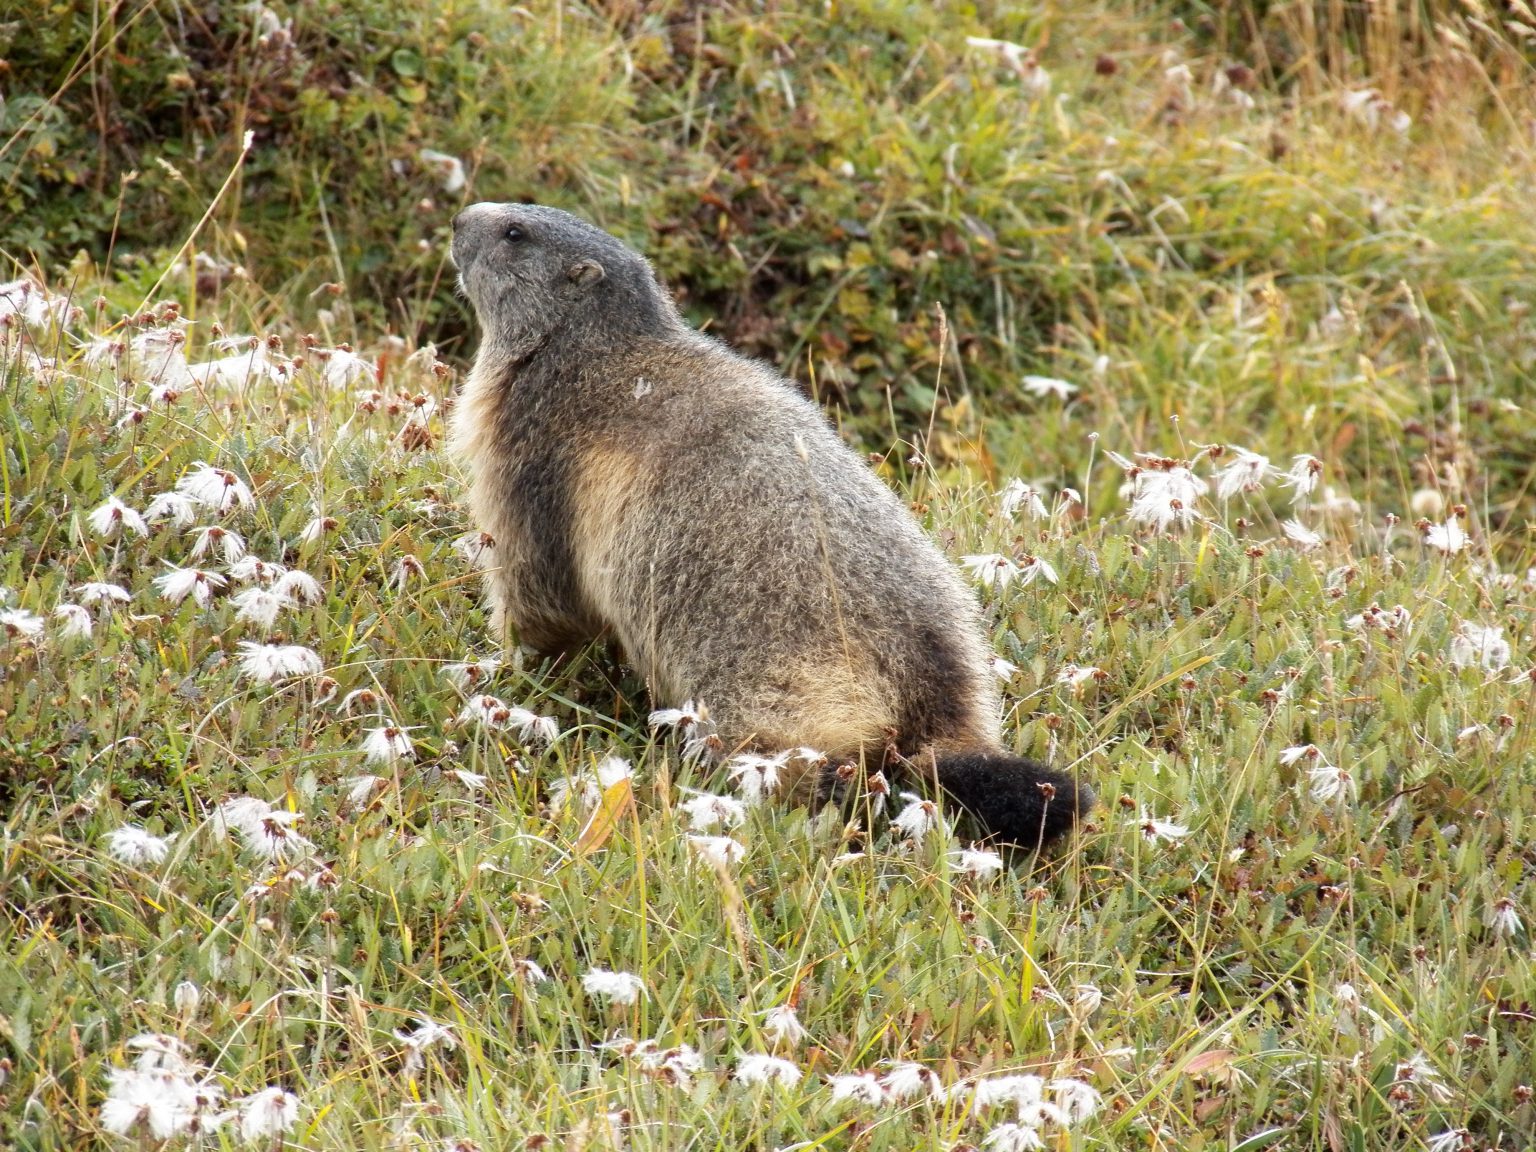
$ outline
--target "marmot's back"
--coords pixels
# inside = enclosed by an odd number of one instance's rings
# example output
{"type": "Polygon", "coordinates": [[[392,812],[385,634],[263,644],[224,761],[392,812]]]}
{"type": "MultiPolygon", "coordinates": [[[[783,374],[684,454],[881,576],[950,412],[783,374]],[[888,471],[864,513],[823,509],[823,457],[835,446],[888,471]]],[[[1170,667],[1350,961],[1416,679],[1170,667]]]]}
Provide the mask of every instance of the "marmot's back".
{"type": "MultiPolygon", "coordinates": [[[[644,387],[597,407],[593,421],[612,424],[586,451],[581,506],[593,511],[575,539],[583,585],[598,614],[611,621],[625,650],[664,696],[705,700],[726,743],[807,744],[838,756],[881,746],[895,732],[910,747],[995,747],[999,701],[972,594],[899,500],[837,436],[820,412],[774,373],[701,338],[689,346],[631,350],[654,366],[644,387]],[[613,490],[634,484],[638,493],[615,501],[613,490]]],[[[598,369],[592,388],[619,376],[627,357],[598,369]]]]}
{"type": "Polygon", "coordinates": [[[836,757],[901,755],[1007,840],[1036,844],[1069,827],[1092,796],[1069,778],[1000,750],[998,693],[973,595],[902,503],[838,437],[820,412],[778,374],[687,328],[643,258],[609,235],[561,211],[525,205],[476,205],[455,219],[454,259],[483,327],[482,348],[453,416],[452,443],[472,469],[471,509],[497,546],[488,582],[498,621],[534,647],[559,650],[609,632],[620,642],[662,704],[704,701],[726,746],[768,750],[807,745],[836,757]]]}

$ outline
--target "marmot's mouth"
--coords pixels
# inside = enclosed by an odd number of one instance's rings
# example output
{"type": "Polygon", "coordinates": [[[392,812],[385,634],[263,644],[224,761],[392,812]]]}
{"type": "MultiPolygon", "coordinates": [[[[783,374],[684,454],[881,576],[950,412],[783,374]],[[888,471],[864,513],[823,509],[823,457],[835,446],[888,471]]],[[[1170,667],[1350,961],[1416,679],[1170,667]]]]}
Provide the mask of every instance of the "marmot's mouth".
{"type": "Polygon", "coordinates": [[[461,279],[467,275],[470,267],[474,261],[475,248],[463,245],[461,241],[461,234],[456,232],[449,246],[449,257],[452,264],[460,273],[461,279]]]}

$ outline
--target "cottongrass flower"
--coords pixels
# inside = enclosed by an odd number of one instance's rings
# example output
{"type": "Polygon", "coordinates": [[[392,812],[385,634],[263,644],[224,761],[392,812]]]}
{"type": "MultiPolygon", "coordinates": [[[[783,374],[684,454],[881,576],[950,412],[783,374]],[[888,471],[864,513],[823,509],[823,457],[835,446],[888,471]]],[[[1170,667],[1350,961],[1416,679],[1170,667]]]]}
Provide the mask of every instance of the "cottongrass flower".
{"type": "Polygon", "coordinates": [[[1461,621],[1450,641],[1447,650],[1447,657],[1451,665],[1456,668],[1479,667],[1486,671],[1500,671],[1510,663],[1512,650],[1510,644],[1503,637],[1503,630],[1499,627],[1487,627],[1468,621],[1461,621]]]}
{"type": "Polygon", "coordinates": [[[65,640],[89,639],[93,631],[93,623],[90,613],[83,607],[73,604],[62,604],[54,609],[53,616],[58,623],[57,627],[59,636],[65,640]]]}
{"type": "Polygon", "coordinates": [[[297,1124],[300,1102],[297,1096],[277,1086],[271,1086],[234,1102],[239,1111],[241,1136],[248,1142],[275,1141],[297,1124]]]}
{"type": "Polygon", "coordinates": [[[179,400],[183,392],[183,388],[174,384],[166,383],[158,383],[151,387],[148,394],[148,399],[152,407],[159,406],[168,408],[179,400]]]}
{"type": "Polygon", "coordinates": [[[493,658],[446,664],[441,673],[460,690],[467,693],[476,690],[479,685],[492,678],[500,668],[501,660],[493,658]]]}
{"type": "Polygon", "coordinates": [[[108,1093],[98,1116],[102,1127],[112,1134],[127,1137],[138,1131],[157,1141],[166,1141],[179,1134],[215,1131],[228,1117],[216,1111],[223,1092],[218,1086],[196,1079],[193,1073],[158,1069],[134,1069],[108,1068],[108,1093]]]}
{"type": "Polygon", "coordinates": [[[192,469],[176,483],[175,490],[200,505],[221,514],[253,506],[254,499],[250,488],[233,472],[199,461],[194,464],[192,469]]]}
{"type": "MultiPolygon", "coordinates": [[[[339,715],[351,715],[354,709],[361,711],[371,709],[378,713],[379,695],[372,688],[364,687],[349,691],[336,703],[334,711],[339,715]]],[[[337,686],[331,681],[331,694],[334,695],[337,686]]]]}
{"type": "Polygon", "coordinates": [[[980,50],[995,53],[1003,59],[1008,65],[1016,70],[1021,69],[1023,60],[1030,55],[1030,50],[1022,44],[988,37],[967,36],[966,41],[968,46],[980,50]]]}
{"type": "Polygon", "coordinates": [[[174,492],[157,494],[145,509],[143,515],[147,522],[169,521],[172,526],[179,529],[191,526],[196,518],[198,504],[185,494],[174,492]]]}
{"type": "Polygon", "coordinates": [[[724,869],[740,863],[746,856],[746,846],[729,836],[710,836],[690,835],[688,839],[689,845],[704,860],[717,869],[724,869]]]}
{"type": "Polygon", "coordinates": [[[172,568],[171,570],[153,579],[152,584],[162,597],[174,605],[179,605],[190,596],[199,607],[206,607],[211,601],[216,590],[226,587],[228,582],[224,576],[214,572],[196,568],[172,568]]]}
{"type": "Polygon", "coordinates": [[[802,1078],[803,1072],[791,1061],[766,1054],[738,1054],[735,1077],[739,1082],[752,1086],[759,1086],[771,1083],[786,1087],[794,1087],[802,1078]]]}
{"type": "Polygon", "coordinates": [[[467,180],[464,164],[458,157],[429,148],[418,149],[417,157],[421,164],[433,172],[439,181],[443,191],[450,196],[456,195],[465,187],[467,180]]]}
{"type": "Polygon", "coordinates": [[[1143,836],[1149,843],[1156,844],[1159,840],[1174,843],[1188,835],[1190,830],[1187,826],[1173,822],[1156,819],[1147,808],[1143,807],[1140,814],[1140,825],[1143,836]]]}
{"type": "Polygon", "coordinates": [[[992,669],[1001,682],[1008,683],[1020,670],[1018,666],[998,656],[993,656],[990,661],[992,669]]]}
{"type": "Polygon", "coordinates": [[[135,1068],[140,1071],[150,1071],[154,1070],[187,1073],[198,1071],[200,1067],[187,1056],[188,1049],[186,1043],[178,1037],[165,1033],[148,1032],[135,1035],[126,1042],[126,1046],[139,1054],[135,1060],[135,1068]]]}
{"type": "Polygon", "coordinates": [[[874,1073],[863,1073],[828,1076],[827,1083],[831,1090],[831,1099],[834,1103],[849,1101],[872,1108],[879,1107],[885,1103],[885,1093],[874,1073]]]}
{"type": "Polygon", "coordinates": [[[1067,685],[1076,695],[1083,687],[1092,681],[1106,678],[1106,674],[1096,666],[1080,666],[1073,663],[1068,663],[1058,673],[1055,682],[1067,685]]]}
{"type": "MultiPolygon", "coordinates": [[[[0,322],[15,318],[27,324],[41,327],[53,321],[63,324],[68,322],[70,307],[68,298],[53,294],[41,284],[29,278],[24,278],[0,284],[0,322]]],[[[0,331],[4,331],[5,325],[1,322],[0,331]]]]}
{"type": "Polygon", "coordinates": [[[907,838],[915,842],[921,841],[931,832],[941,827],[942,823],[937,804],[914,794],[903,792],[899,796],[908,802],[899,814],[892,819],[891,824],[907,838]]]}
{"type": "Polygon", "coordinates": [[[46,624],[43,618],[28,610],[21,609],[0,610],[0,632],[10,638],[30,639],[41,635],[46,624]]]}
{"type": "Polygon", "coordinates": [[[1102,1004],[1104,994],[1096,985],[1089,983],[1077,983],[1072,988],[1073,995],[1070,1005],[1075,1016],[1082,1020],[1092,1016],[1102,1004]]]}
{"type": "Polygon", "coordinates": [[[252,854],[279,863],[308,854],[315,846],[294,828],[304,818],[302,813],[275,807],[265,800],[250,795],[229,799],[216,808],[212,820],[213,826],[224,835],[239,839],[252,854]]]}
{"type": "Polygon", "coordinates": [[[94,533],[102,539],[110,541],[119,539],[126,531],[141,537],[148,534],[148,527],[142,515],[114,496],[109,498],[87,515],[87,521],[94,533]]]}
{"type": "Polygon", "coordinates": [[[495,548],[495,540],[490,534],[482,532],[472,532],[456,538],[451,549],[473,567],[479,569],[496,567],[495,548]]]}
{"type": "Polygon", "coordinates": [[[613,1005],[626,1006],[635,1004],[643,995],[647,995],[643,982],[639,976],[628,972],[594,968],[585,973],[581,978],[582,987],[588,996],[605,1001],[613,1005]]]}
{"type": "Polygon", "coordinates": [[[470,793],[477,794],[485,792],[488,786],[489,776],[461,769],[450,769],[446,774],[453,777],[470,793]]]}
{"type": "Polygon", "coordinates": [[[1173,528],[1188,528],[1199,519],[1195,501],[1205,490],[1205,484],[1185,468],[1169,472],[1143,473],[1146,481],[1139,486],[1130,509],[1130,518],[1137,523],[1152,525],[1160,532],[1166,532],[1173,528]]]}
{"type": "Polygon", "coordinates": [[[361,380],[377,381],[377,368],[373,363],[356,354],[351,348],[345,345],[327,350],[317,350],[316,356],[322,363],[322,377],[327,384],[336,388],[346,388],[361,380]]]}
{"type": "Polygon", "coordinates": [[[641,1069],[685,1090],[691,1087],[693,1076],[703,1069],[703,1057],[689,1044],[677,1045],[661,1050],[654,1041],[649,1041],[654,1047],[647,1051],[638,1053],[636,1059],[641,1069]]]}
{"type": "Polygon", "coordinates": [[[424,1067],[424,1055],[431,1047],[440,1046],[451,1051],[458,1047],[458,1038],[451,1028],[425,1018],[418,1018],[416,1027],[408,1032],[396,1030],[393,1035],[406,1047],[406,1057],[403,1067],[404,1074],[408,1077],[413,1076],[424,1067]]]}
{"type": "Polygon", "coordinates": [[[1453,517],[1442,524],[1426,524],[1423,528],[1423,539],[1426,546],[1447,555],[1452,555],[1466,549],[1469,537],[1453,517]]]}
{"type": "Polygon", "coordinates": [[[192,546],[188,554],[190,559],[198,560],[217,551],[225,564],[235,564],[246,555],[246,545],[243,537],[235,531],[218,526],[206,526],[196,530],[192,546]]]}
{"type": "Polygon", "coordinates": [[[1109,458],[1128,473],[1128,482],[1121,492],[1131,500],[1129,515],[1135,523],[1153,525],[1161,533],[1175,527],[1187,528],[1199,519],[1196,503],[1208,490],[1208,484],[1192,472],[1187,463],[1169,458],[1137,454],[1145,463],[1137,464],[1111,451],[1109,458]]]}
{"type": "Polygon", "coordinates": [[[737,827],[745,821],[747,813],[745,804],[733,797],[700,792],[678,806],[687,817],[692,831],[701,832],[717,827],[728,829],[737,827]]]}
{"type": "Polygon", "coordinates": [[[262,560],[250,553],[229,565],[227,571],[229,576],[239,582],[247,584],[269,585],[274,583],[287,573],[287,568],[280,563],[262,560]]]}
{"type": "Polygon", "coordinates": [[[292,362],[272,350],[265,341],[253,336],[229,336],[211,343],[211,347],[226,349],[240,348],[244,350],[228,356],[187,364],[187,372],[193,380],[208,386],[238,391],[247,385],[264,379],[280,383],[292,370],[292,362]]]}
{"type": "Polygon", "coordinates": [[[1399,604],[1389,609],[1383,609],[1373,602],[1364,612],[1347,618],[1344,622],[1345,626],[1351,630],[1363,633],[1374,630],[1383,632],[1389,636],[1395,636],[1406,630],[1411,623],[1411,615],[1405,607],[1399,604]]]}
{"type": "Polygon", "coordinates": [[[511,963],[512,974],[521,981],[532,984],[544,983],[549,981],[549,977],[542,967],[529,958],[516,958],[511,963]]]}
{"type": "Polygon", "coordinates": [[[1019,569],[1019,577],[1022,584],[1029,585],[1038,577],[1053,585],[1058,584],[1058,575],[1054,567],[1042,558],[1026,554],[1022,559],[1019,569]]]}
{"type": "Polygon", "coordinates": [[[106,834],[107,850],[112,857],[128,865],[159,864],[165,860],[174,837],[157,837],[136,825],[124,825],[106,834]]]}
{"type": "Polygon", "coordinates": [[[1048,516],[1048,510],[1039,492],[1032,486],[1015,477],[997,494],[999,501],[999,511],[1003,517],[1012,520],[1022,508],[1031,520],[1045,520],[1048,516]]]}
{"type": "Polygon", "coordinates": [[[808,1034],[801,1022],[794,1007],[786,1004],[774,1007],[766,1012],[763,1028],[764,1035],[774,1045],[796,1046],[802,1043],[808,1034]]]}
{"type": "Polygon", "coordinates": [[[334,531],[340,524],[335,518],[316,514],[299,533],[298,540],[299,545],[312,545],[318,543],[329,532],[334,531]]]}
{"type": "Polygon", "coordinates": [[[1215,473],[1217,497],[1224,502],[1230,501],[1234,496],[1260,491],[1267,479],[1281,475],[1280,471],[1271,465],[1268,457],[1235,446],[1228,449],[1234,458],[1215,473]]]}
{"type": "Polygon", "coordinates": [[[1322,751],[1313,744],[1288,747],[1280,751],[1278,758],[1281,765],[1288,766],[1292,765],[1303,759],[1312,760],[1318,760],[1322,755],[1322,751]]]}
{"type": "Polygon", "coordinates": [[[970,848],[951,853],[955,873],[979,881],[987,881],[996,877],[1002,870],[1004,863],[1002,858],[997,852],[976,848],[970,848]]]}
{"type": "Polygon", "coordinates": [[[369,802],[375,790],[388,782],[383,776],[364,774],[347,778],[346,805],[351,808],[361,808],[369,802]]]}
{"type": "Polygon", "coordinates": [[[1032,1152],[1047,1147],[1037,1127],[1033,1127],[1026,1124],[1009,1122],[992,1129],[982,1140],[982,1147],[997,1152],[1032,1152]]]}
{"type": "Polygon", "coordinates": [[[1057,1104],[1066,1117],[1066,1123],[1077,1123],[1092,1117],[1099,1109],[1102,1103],[1102,1095],[1088,1083],[1074,1078],[1053,1078],[1045,1086],[1046,1092],[1055,1097],[1057,1104]]]}
{"type": "Polygon", "coordinates": [[[280,575],[272,584],[271,589],[274,593],[288,597],[300,605],[316,605],[324,599],[324,593],[321,585],[314,577],[303,571],[297,570],[288,570],[280,575]]]}
{"type": "Polygon", "coordinates": [[[557,809],[565,806],[572,796],[579,797],[584,809],[593,808],[600,802],[604,793],[622,780],[634,778],[634,770],[630,761],[615,755],[610,755],[601,760],[592,771],[582,770],[554,783],[550,790],[551,807],[557,809]]]}
{"type": "Polygon", "coordinates": [[[519,738],[526,743],[540,743],[548,745],[554,742],[560,733],[558,723],[553,717],[540,715],[519,707],[512,707],[511,712],[511,724],[516,727],[519,738]]]}
{"type": "Polygon", "coordinates": [[[1055,396],[1065,403],[1079,390],[1078,386],[1062,379],[1038,375],[1027,375],[1022,378],[1022,386],[1027,393],[1038,398],[1055,396]]]}
{"type": "Polygon", "coordinates": [[[962,1095],[969,1095],[973,1110],[978,1112],[1005,1105],[1011,1105],[1021,1109],[1039,1103],[1043,1098],[1045,1081],[1041,1076],[1030,1074],[1012,1074],[976,1080],[968,1085],[957,1085],[954,1091],[962,1095]]]}
{"type": "Polygon", "coordinates": [[[133,596],[118,584],[103,582],[84,582],[74,587],[74,591],[82,603],[87,605],[101,603],[129,603],[133,596]]]}
{"type": "Polygon", "coordinates": [[[895,1064],[879,1078],[879,1085],[887,1100],[893,1103],[902,1103],[912,1099],[925,1098],[936,1103],[944,1100],[945,1092],[939,1076],[929,1068],[914,1062],[900,1062],[895,1064]]]}
{"type": "Polygon", "coordinates": [[[1316,488],[1322,474],[1323,466],[1322,462],[1314,456],[1306,454],[1294,455],[1292,465],[1286,472],[1282,483],[1292,489],[1291,504],[1298,504],[1306,502],[1316,488]]]}
{"type": "Polygon", "coordinates": [[[482,694],[471,697],[459,714],[458,719],[461,724],[475,724],[494,729],[517,728],[520,738],[527,742],[537,741],[548,745],[558,737],[558,725],[554,718],[541,716],[527,709],[510,705],[491,695],[482,694]]]}
{"type": "Polygon", "coordinates": [[[788,750],[771,756],[749,753],[740,753],[730,758],[726,763],[728,777],[736,786],[745,804],[754,805],[777,790],[780,783],[780,775],[793,753],[788,750]]]}
{"type": "Polygon", "coordinates": [[[189,1018],[195,1015],[201,1002],[201,991],[195,982],[188,980],[183,980],[176,985],[172,992],[171,1003],[178,1015],[185,1019],[189,1018]]]}
{"type": "Polygon", "coordinates": [[[594,769],[599,786],[605,791],[624,779],[633,779],[635,774],[633,765],[628,759],[615,755],[609,755],[600,760],[594,769]]]}
{"type": "Polygon", "coordinates": [[[977,582],[997,592],[1005,590],[1009,584],[1021,576],[1021,569],[1009,558],[999,553],[966,555],[961,558],[962,566],[968,569],[977,582]]]}
{"type": "Polygon", "coordinates": [[[421,561],[413,555],[406,554],[397,561],[391,572],[390,583],[397,591],[403,591],[411,581],[423,579],[427,573],[421,561]]]}
{"type": "Polygon", "coordinates": [[[651,728],[671,727],[683,736],[682,755],[685,760],[702,761],[715,759],[723,750],[723,746],[709,717],[708,709],[704,702],[689,699],[679,708],[658,709],[650,713],[648,723],[651,728]]]}
{"type": "Polygon", "coordinates": [[[384,725],[367,729],[362,748],[366,763],[389,766],[401,760],[414,758],[413,745],[404,728],[394,725],[384,725]]]}
{"type": "Polygon", "coordinates": [[[1445,1084],[1440,1074],[1430,1063],[1424,1053],[1416,1053],[1413,1057],[1396,1065],[1394,1085],[1417,1090],[1432,1102],[1440,1104],[1448,1103],[1455,1095],[1445,1084]]]}
{"type": "Polygon", "coordinates": [[[708,723],[708,710],[702,701],[696,702],[690,698],[681,707],[655,710],[648,715],[648,726],[653,729],[667,727],[683,731],[693,727],[708,723]]]}
{"type": "Polygon", "coordinates": [[[242,675],[259,683],[269,683],[318,675],[323,671],[323,664],[318,654],[306,647],[299,645],[276,645],[242,640],[238,645],[241,652],[239,669],[242,675]]]}
{"type": "Polygon", "coordinates": [[[279,613],[285,609],[297,607],[296,601],[289,597],[265,588],[253,587],[245,590],[234,596],[231,602],[237,610],[236,620],[254,623],[265,632],[270,632],[275,625],[279,613]]]}
{"type": "Polygon", "coordinates": [[[233,1113],[217,1111],[224,1092],[207,1078],[207,1070],[188,1058],[186,1045],[174,1035],[147,1032],[130,1038],[125,1045],[138,1053],[133,1068],[108,1068],[108,1093],[100,1111],[101,1126],[114,1134],[128,1136],[136,1130],[162,1142],[176,1135],[208,1133],[217,1130],[233,1113]]]}
{"type": "Polygon", "coordinates": [[[673,1085],[686,1088],[691,1086],[693,1076],[703,1068],[703,1060],[699,1053],[689,1045],[684,1044],[663,1048],[657,1039],[634,1040],[626,1036],[620,1035],[595,1046],[600,1050],[613,1053],[630,1062],[643,1072],[673,1085]]]}
{"type": "Polygon", "coordinates": [[[1287,519],[1281,523],[1282,530],[1287,539],[1294,543],[1303,551],[1312,551],[1324,545],[1327,541],[1321,534],[1309,528],[1296,519],[1287,519]]]}
{"type": "Polygon", "coordinates": [[[1516,903],[1512,898],[1505,896],[1496,900],[1490,905],[1485,914],[1485,924],[1493,930],[1496,935],[1507,938],[1519,935],[1523,930],[1523,924],[1516,903]]]}
{"type": "Polygon", "coordinates": [[[1352,802],[1357,793],[1357,784],[1348,770],[1329,764],[1319,757],[1308,770],[1311,798],[1320,803],[1338,801],[1345,804],[1352,802]]]}
{"type": "Polygon", "coordinates": [[[550,809],[557,810],[563,808],[574,798],[579,799],[583,809],[591,809],[600,802],[605,791],[624,779],[633,779],[634,772],[632,764],[622,757],[610,755],[598,763],[593,771],[583,770],[571,774],[553,783],[550,788],[550,809]]]}

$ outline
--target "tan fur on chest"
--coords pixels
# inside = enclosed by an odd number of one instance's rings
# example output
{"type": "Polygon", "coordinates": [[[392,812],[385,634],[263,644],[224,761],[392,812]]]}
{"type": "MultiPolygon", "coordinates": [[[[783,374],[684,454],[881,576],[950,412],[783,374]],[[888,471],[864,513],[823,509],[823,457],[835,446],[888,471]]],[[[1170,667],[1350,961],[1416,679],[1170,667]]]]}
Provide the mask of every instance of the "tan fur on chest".
{"type": "MultiPolygon", "coordinates": [[[[628,576],[644,561],[627,551],[636,547],[634,526],[644,522],[648,487],[648,467],[637,453],[617,445],[595,445],[582,452],[573,483],[571,548],[573,563],[584,597],[597,616],[615,625],[620,642],[637,662],[655,650],[655,644],[641,642],[647,635],[654,640],[655,620],[634,620],[625,608],[628,576]]],[[[654,684],[657,668],[642,666],[640,670],[654,684]]]]}
{"type": "Polygon", "coordinates": [[[508,367],[503,363],[481,354],[476,360],[449,418],[448,450],[469,473],[468,502],[472,521],[495,541],[484,571],[494,633],[505,639],[508,625],[501,569],[507,558],[519,545],[506,509],[494,493],[493,472],[507,463],[497,455],[496,431],[508,384],[508,367]]]}

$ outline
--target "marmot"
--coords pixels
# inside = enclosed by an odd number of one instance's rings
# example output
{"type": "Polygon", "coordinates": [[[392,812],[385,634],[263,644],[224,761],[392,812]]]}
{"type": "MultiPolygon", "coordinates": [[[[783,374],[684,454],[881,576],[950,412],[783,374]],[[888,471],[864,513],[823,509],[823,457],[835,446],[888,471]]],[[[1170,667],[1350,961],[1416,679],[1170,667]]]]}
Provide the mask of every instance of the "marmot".
{"type": "Polygon", "coordinates": [[[973,592],[899,499],[838,436],[822,412],[785,378],[686,325],[645,258],[605,232],[566,212],[542,206],[480,203],[455,216],[452,256],[482,329],[482,342],[451,419],[451,447],[471,471],[471,515],[495,543],[488,583],[496,627],[541,652],[555,653],[607,635],[617,641],[660,705],[702,701],[726,750],[775,751],[809,745],[834,761],[899,762],[930,779],[1001,840],[1035,847],[1070,827],[1092,796],[1071,778],[1003,750],[999,736],[1001,697],[973,592]]]}

